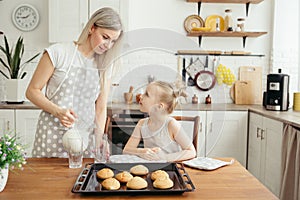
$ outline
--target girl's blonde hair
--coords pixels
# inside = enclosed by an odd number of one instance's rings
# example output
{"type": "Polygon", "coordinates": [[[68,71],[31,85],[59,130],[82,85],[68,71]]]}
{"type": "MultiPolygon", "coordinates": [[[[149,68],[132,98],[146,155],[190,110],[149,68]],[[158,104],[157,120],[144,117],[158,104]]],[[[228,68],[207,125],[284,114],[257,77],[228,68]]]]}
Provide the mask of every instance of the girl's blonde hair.
{"type": "Polygon", "coordinates": [[[161,89],[159,95],[159,100],[167,105],[167,111],[170,115],[174,110],[176,106],[177,106],[179,97],[186,97],[188,96],[185,90],[185,88],[182,82],[181,81],[177,81],[174,83],[170,83],[162,81],[155,81],[150,84],[152,84],[159,87],[161,89]]]}

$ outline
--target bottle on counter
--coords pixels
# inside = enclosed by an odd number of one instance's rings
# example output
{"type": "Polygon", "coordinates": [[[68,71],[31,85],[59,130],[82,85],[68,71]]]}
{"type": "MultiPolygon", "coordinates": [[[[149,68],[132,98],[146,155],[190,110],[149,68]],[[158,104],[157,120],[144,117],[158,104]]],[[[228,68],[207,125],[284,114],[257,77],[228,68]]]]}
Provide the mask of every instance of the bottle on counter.
{"type": "Polygon", "coordinates": [[[211,104],[211,99],[210,95],[208,95],[205,100],[205,104],[211,104]]]}
{"type": "Polygon", "coordinates": [[[225,16],[224,20],[225,30],[228,31],[233,31],[233,23],[232,14],[232,10],[230,9],[226,9],[225,12],[225,16]]]}
{"type": "Polygon", "coordinates": [[[192,104],[198,104],[198,98],[196,94],[194,94],[194,96],[192,98],[192,104]]]}

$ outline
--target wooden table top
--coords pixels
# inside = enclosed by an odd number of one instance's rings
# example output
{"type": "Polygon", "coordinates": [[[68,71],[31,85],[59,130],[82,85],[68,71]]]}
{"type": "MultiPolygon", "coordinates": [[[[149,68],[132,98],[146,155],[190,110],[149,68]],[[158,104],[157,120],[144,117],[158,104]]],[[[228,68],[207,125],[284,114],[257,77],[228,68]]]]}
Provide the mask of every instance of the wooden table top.
{"type": "MultiPolygon", "coordinates": [[[[68,160],[61,158],[30,158],[25,166],[24,171],[15,170],[9,172],[8,182],[4,190],[0,195],[1,199],[56,199],[143,199],[184,199],[223,199],[236,199],[241,200],[243,199],[260,200],[279,199],[272,193],[261,183],[246,170],[241,164],[236,161],[232,165],[223,167],[216,170],[210,171],[199,170],[186,167],[185,168],[196,188],[193,192],[184,192],[183,194],[171,195],[156,195],[128,196],[123,195],[115,196],[107,196],[83,195],[71,192],[73,186],[82,169],[72,169],[68,168],[68,160]]],[[[91,159],[84,159],[84,163],[90,163],[94,161],[91,159]]],[[[220,160],[230,161],[230,158],[225,158],[220,160]]]]}

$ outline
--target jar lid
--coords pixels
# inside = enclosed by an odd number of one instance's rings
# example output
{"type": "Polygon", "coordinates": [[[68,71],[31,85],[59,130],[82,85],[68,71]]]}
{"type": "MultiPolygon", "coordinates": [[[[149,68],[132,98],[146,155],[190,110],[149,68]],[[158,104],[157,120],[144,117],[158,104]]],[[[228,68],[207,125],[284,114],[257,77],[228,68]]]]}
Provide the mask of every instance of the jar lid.
{"type": "Polygon", "coordinates": [[[243,18],[237,18],[237,21],[245,21],[245,19],[243,18]]]}
{"type": "Polygon", "coordinates": [[[230,9],[225,9],[225,12],[232,12],[232,10],[230,9]]]}

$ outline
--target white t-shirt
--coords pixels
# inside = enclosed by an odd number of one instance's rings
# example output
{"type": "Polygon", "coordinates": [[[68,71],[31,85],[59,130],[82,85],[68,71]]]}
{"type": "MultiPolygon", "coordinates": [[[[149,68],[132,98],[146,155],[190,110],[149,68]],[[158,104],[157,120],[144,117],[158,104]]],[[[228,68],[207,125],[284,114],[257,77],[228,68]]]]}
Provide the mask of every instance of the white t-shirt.
{"type": "MultiPolygon", "coordinates": [[[[75,66],[87,68],[97,68],[97,66],[95,62],[94,63],[95,58],[88,58],[82,55],[80,51],[77,50],[77,46],[72,42],[73,43],[60,43],[54,44],[44,50],[48,53],[48,54],[52,63],[55,68],[53,74],[49,80],[46,90],[46,97],[51,98],[66,76],[70,65],[75,66]]],[[[111,76],[111,67],[107,70],[106,77],[111,76]]]]}

